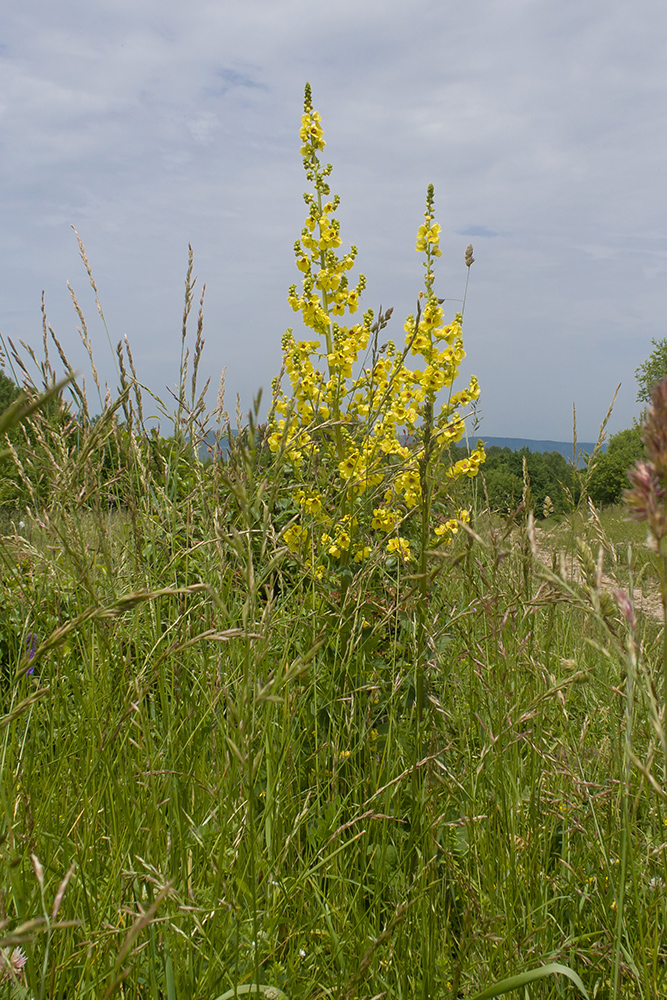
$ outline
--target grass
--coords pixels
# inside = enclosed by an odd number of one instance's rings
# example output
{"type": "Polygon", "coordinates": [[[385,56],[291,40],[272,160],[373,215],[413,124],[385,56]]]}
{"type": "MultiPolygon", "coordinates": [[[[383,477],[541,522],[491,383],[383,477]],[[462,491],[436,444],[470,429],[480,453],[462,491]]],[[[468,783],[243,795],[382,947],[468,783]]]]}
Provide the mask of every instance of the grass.
{"type": "Polygon", "coordinates": [[[631,576],[634,585],[659,596],[660,580],[660,571],[658,554],[645,523],[630,519],[626,509],[621,503],[604,508],[591,517],[590,510],[580,510],[564,518],[549,518],[540,524],[549,546],[568,552],[570,558],[576,560],[577,538],[584,539],[595,553],[602,545],[604,573],[610,574],[624,586],[628,586],[631,576]]]}
{"type": "MultiPolygon", "coordinates": [[[[460,317],[446,327],[433,287],[439,235],[431,186],[417,245],[426,258],[425,286],[403,348],[379,342],[392,310],[347,329],[329,320],[355,309],[365,281],[347,285],[356,250],[338,259],[337,201],[317,157],[324,135],[307,86],[301,133],[307,177],[316,187],[296,254],[304,295],[290,288],[290,302],[327,342],[282,341],[292,396],[275,387],[268,430],[258,426],[259,403],[232,435],[224,408],[224,379],[216,411],[208,415],[198,377],[204,344],[201,305],[191,346],[192,256],[187,271],[179,385],[170,440],[145,427],[142,391],[127,341],[115,351],[120,387],[114,398],[100,387],[85,318],[74,300],[102,412],[96,416],[45,316],[42,358],[12,350],[11,361],[31,391],[0,418],[0,434],[15,424],[3,465],[4,532],[0,545],[0,998],[214,1000],[258,994],[271,1000],[487,999],[511,990],[544,1000],[578,993],[601,1000],[666,996],[667,770],[665,649],[662,622],[632,602],[635,586],[651,593],[663,568],[621,515],[587,508],[583,474],[566,522],[535,529],[526,473],[521,507],[505,520],[487,509],[475,472],[483,449],[453,463],[440,444],[463,430],[458,411],[478,398],[476,379],[438,409],[437,391],[455,382],[463,350],[460,317]],[[211,461],[201,462],[198,447],[213,434],[226,445],[211,461]],[[53,349],[68,381],[54,387],[53,349]],[[427,364],[423,370],[405,368],[410,352],[427,364]],[[350,390],[350,370],[369,365],[350,390]]],[[[103,316],[83,244],[80,251],[103,316]]]]}
{"type": "MultiPolygon", "coordinates": [[[[7,944],[23,940],[30,997],[215,997],[251,982],[279,988],[290,997],[470,996],[491,982],[550,961],[578,970],[591,996],[612,997],[616,962],[622,995],[653,997],[664,994],[665,853],[664,761],[651,710],[658,624],[638,621],[632,717],[628,723],[628,630],[616,606],[584,583],[569,583],[533,558],[524,524],[489,519],[480,507],[472,525],[438,560],[425,606],[410,578],[375,554],[343,590],[334,574],[315,586],[280,541],[281,512],[271,491],[282,472],[264,450],[240,439],[225,463],[201,464],[184,439],[152,446],[135,413],[130,424],[82,422],[76,442],[36,415],[35,446],[23,465],[22,489],[36,502],[4,537],[2,587],[2,914],[7,944]],[[415,662],[421,612],[428,633],[420,706],[415,662]],[[40,641],[32,660],[24,655],[29,632],[40,641]],[[656,787],[629,761],[627,742],[656,787]]],[[[603,530],[617,548],[631,538],[624,521],[611,514],[603,530]]],[[[533,984],[532,997],[564,996],[564,980],[551,978],[533,984]]],[[[593,540],[600,526],[582,514],[567,531],[593,540]]]]}

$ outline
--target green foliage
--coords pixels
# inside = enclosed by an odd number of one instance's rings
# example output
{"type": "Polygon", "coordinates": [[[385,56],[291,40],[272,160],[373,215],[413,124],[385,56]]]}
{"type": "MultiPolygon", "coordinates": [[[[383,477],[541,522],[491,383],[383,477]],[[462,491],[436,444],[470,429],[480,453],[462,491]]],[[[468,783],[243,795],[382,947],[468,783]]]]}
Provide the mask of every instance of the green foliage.
{"type": "Polygon", "coordinates": [[[645,450],[642,440],[642,427],[636,423],[633,427],[625,429],[611,436],[606,451],[599,451],[592,462],[592,470],[588,482],[589,495],[597,507],[618,503],[622,499],[623,491],[629,487],[627,472],[636,460],[644,458],[645,450]]]}
{"type": "Polygon", "coordinates": [[[62,390],[72,380],[68,377],[57,384],[44,385],[42,393],[34,386],[28,386],[22,391],[4,372],[0,372],[0,437],[9,447],[0,447],[0,509],[7,518],[25,509],[25,504],[39,496],[43,498],[48,495],[48,484],[44,475],[39,486],[35,478],[35,489],[31,497],[25,490],[20,471],[24,465],[39,465],[43,460],[42,443],[35,424],[40,421],[59,437],[68,437],[72,432],[69,411],[62,401],[62,390]]]}
{"type": "Polygon", "coordinates": [[[570,510],[578,498],[578,486],[570,463],[558,452],[533,452],[525,447],[517,451],[492,445],[486,452],[486,461],[483,474],[491,510],[506,514],[513,512],[522,501],[524,487],[523,464],[525,457],[530,483],[531,499],[535,516],[540,518],[552,513],[561,514],[570,510]]]}
{"type": "Polygon", "coordinates": [[[667,337],[660,340],[651,340],[654,348],[647,360],[635,370],[635,376],[639,387],[637,395],[637,401],[650,404],[653,387],[656,383],[667,377],[667,337]]]}
{"type": "Polygon", "coordinates": [[[588,994],[579,977],[572,970],[557,963],[556,962],[507,979],[490,987],[475,995],[471,1000],[491,1000],[506,993],[523,988],[525,989],[527,985],[554,974],[564,975],[573,982],[584,997],[588,999],[588,994]]]}
{"type": "MultiPolygon", "coordinates": [[[[8,500],[13,505],[17,492],[16,481],[13,475],[14,471],[14,466],[10,456],[4,455],[0,459],[0,507],[4,506],[8,500]]],[[[4,413],[7,409],[20,395],[20,391],[13,380],[8,377],[5,372],[0,370],[0,413],[4,413]]],[[[8,433],[13,444],[16,444],[18,431],[13,427],[8,433]]],[[[4,447],[0,446],[0,451],[5,451],[4,447]]]]}
{"type": "Polygon", "coordinates": [[[0,370],[0,413],[4,412],[7,408],[20,394],[20,390],[14,381],[6,375],[4,371],[0,370]]]}

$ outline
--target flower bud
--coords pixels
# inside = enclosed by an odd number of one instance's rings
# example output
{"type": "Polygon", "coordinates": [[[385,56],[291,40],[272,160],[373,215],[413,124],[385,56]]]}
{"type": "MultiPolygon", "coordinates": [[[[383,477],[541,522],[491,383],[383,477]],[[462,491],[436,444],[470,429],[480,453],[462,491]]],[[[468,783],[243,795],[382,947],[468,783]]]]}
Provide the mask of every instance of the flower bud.
{"type": "Polygon", "coordinates": [[[652,394],[652,405],[649,409],[643,430],[642,438],[646,447],[648,456],[655,469],[660,480],[664,482],[667,478],[667,378],[659,382],[654,386],[652,394]]]}
{"type": "Polygon", "coordinates": [[[624,498],[631,518],[638,521],[648,521],[652,533],[658,541],[667,534],[667,521],[663,507],[665,493],[658,479],[655,466],[651,462],[639,461],[628,472],[631,489],[624,491],[624,498]]]}

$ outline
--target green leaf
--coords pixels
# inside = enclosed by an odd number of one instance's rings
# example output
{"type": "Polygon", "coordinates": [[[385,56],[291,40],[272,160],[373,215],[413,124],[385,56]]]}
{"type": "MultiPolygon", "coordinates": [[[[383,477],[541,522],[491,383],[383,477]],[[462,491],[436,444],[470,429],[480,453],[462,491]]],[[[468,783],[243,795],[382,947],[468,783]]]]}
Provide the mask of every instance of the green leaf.
{"type": "Polygon", "coordinates": [[[589,1000],[587,992],[579,976],[572,969],[558,963],[552,963],[503,980],[489,987],[472,997],[471,1000],[490,1000],[553,974],[561,974],[569,978],[577,987],[585,998],[589,1000]]]}

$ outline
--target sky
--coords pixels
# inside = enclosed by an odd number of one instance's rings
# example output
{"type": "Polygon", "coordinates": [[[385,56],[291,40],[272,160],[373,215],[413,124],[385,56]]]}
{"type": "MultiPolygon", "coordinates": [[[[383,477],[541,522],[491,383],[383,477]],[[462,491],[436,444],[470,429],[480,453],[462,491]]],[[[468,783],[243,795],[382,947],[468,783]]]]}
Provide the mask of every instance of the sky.
{"type": "Polygon", "coordinates": [[[67,283],[71,284],[85,315],[100,375],[114,391],[117,383],[112,346],[127,335],[140,381],[170,406],[179,371],[185,271],[191,243],[199,289],[205,282],[203,376],[211,378],[210,403],[214,407],[221,370],[226,367],[226,406],[233,413],[237,392],[244,411],[280,370],[280,339],[286,327],[302,330],[286,300],[288,285],[299,280],[292,247],[303,226],[305,181],[298,137],[305,81],[310,81],[327,140],[324,158],[333,164],[332,192],[340,194],[342,249],[355,243],[367,282],[362,308],[395,307],[390,335],[399,342],[424,278],[415,242],[428,182],[435,184],[437,222],[444,228],[435,289],[453,316],[465,287],[464,247],[475,246],[463,328],[467,356],[461,375],[480,379],[480,434],[571,441],[574,403],[579,440],[595,440],[617,385],[622,383],[608,430],[627,428],[640,411],[634,372],[667,331],[667,5],[661,0],[338,0],[334,5],[294,0],[25,0],[4,14],[0,34],[0,332],[6,340],[23,341],[41,355],[43,291],[49,323],[94,401],[95,393],[67,283]],[[109,338],[97,310],[72,226],[81,236],[95,278],[109,338]]]}

